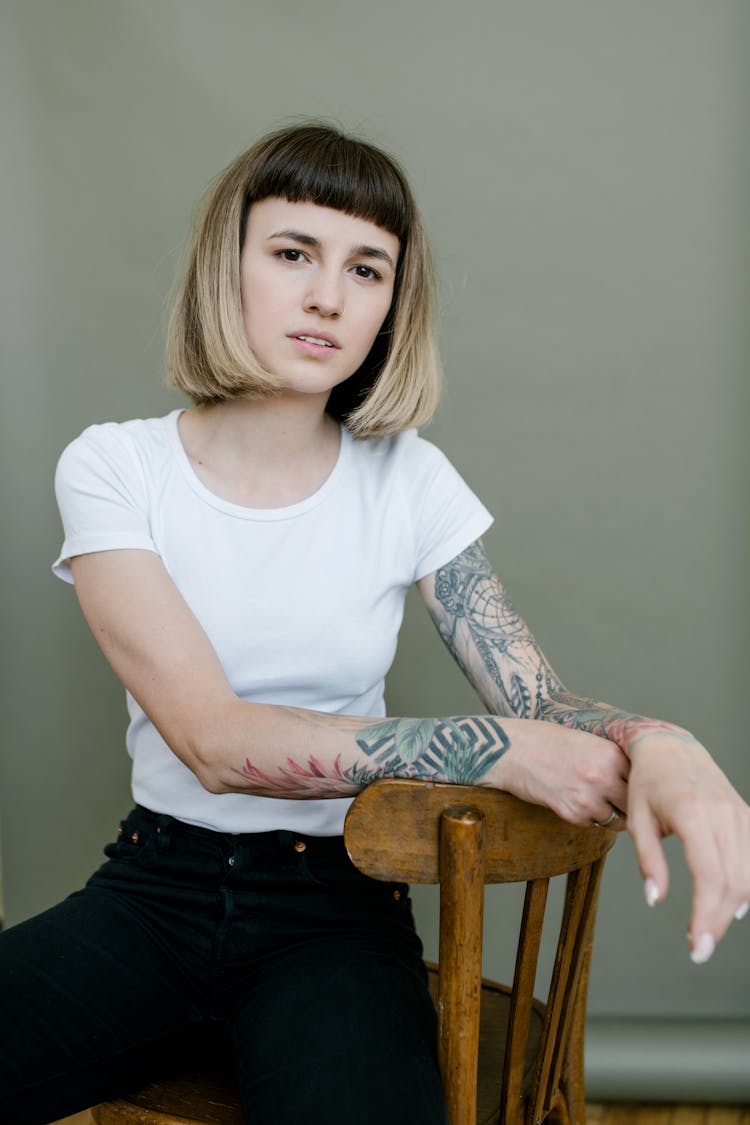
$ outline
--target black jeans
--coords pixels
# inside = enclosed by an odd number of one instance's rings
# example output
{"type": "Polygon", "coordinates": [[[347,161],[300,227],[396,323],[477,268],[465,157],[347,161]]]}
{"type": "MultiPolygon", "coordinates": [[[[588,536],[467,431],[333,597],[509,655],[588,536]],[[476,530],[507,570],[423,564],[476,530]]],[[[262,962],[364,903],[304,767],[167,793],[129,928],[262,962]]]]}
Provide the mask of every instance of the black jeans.
{"type": "Polygon", "coordinates": [[[118,840],[104,849],[109,858],[82,889],[57,906],[0,934],[0,1121],[9,1125],[41,1125],[126,1092],[171,1065],[185,1066],[207,1048],[206,1033],[233,1060],[249,1125],[373,1123],[438,1125],[446,1120],[437,1067],[435,1017],[405,884],[379,883],[358,873],[348,860],[341,839],[297,836],[287,830],[243,835],[218,834],[137,807],[122,824],[118,840]]]}

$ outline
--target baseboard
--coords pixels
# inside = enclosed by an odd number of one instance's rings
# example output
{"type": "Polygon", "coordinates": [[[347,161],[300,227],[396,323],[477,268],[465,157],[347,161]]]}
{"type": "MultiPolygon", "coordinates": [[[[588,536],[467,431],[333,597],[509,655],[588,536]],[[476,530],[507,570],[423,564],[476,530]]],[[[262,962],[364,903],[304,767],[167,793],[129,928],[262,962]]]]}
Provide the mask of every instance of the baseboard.
{"type": "Polygon", "coordinates": [[[586,1095],[591,1101],[674,1101],[682,1103],[708,1102],[741,1104],[750,1102],[750,1022],[703,1020],[609,1020],[593,1018],[588,1021],[586,1040],[586,1095]]]}

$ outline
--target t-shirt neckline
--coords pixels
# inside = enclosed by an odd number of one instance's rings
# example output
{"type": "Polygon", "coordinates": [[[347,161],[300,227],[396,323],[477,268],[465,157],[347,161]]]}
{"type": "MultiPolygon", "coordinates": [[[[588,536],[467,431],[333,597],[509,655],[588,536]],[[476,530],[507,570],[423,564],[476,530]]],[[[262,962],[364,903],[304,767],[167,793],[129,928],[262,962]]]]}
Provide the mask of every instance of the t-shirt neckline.
{"type": "Polygon", "coordinates": [[[353,438],[345,426],[340,424],[341,437],[339,454],[331,472],[318,489],[309,496],[291,505],[278,508],[250,508],[226,500],[214,493],[202,482],[193,469],[179,433],[178,421],[185,408],[178,408],[169,414],[169,436],[182,474],[193,491],[205,502],[214,508],[234,517],[258,521],[275,521],[295,518],[318,506],[335,487],[344,470],[353,438]]]}

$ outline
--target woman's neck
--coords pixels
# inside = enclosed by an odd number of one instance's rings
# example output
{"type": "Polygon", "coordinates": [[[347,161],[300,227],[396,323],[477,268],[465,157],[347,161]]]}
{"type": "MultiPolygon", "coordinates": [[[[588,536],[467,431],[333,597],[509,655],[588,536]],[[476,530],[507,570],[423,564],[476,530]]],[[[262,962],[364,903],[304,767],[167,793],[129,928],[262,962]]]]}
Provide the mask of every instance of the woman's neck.
{"type": "Polygon", "coordinates": [[[316,492],[334,469],[340,450],[340,427],[325,411],[326,397],[281,393],[266,398],[230,400],[219,404],[194,408],[182,414],[179,421],[180,438],[195,472],[209,490],[223,498],[247,507],[268,508],[288,506],[316,492]]]}

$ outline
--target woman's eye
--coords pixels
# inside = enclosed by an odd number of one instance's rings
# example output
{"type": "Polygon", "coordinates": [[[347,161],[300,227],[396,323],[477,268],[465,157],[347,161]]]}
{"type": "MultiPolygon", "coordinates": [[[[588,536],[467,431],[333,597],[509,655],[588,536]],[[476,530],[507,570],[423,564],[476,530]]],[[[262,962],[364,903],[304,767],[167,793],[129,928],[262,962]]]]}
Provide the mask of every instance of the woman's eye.
{"type": "Polygon", "coordinates": [[[292,262],[298,262],[304,259],[304,255],[301,250],[293,248],[286,248],[288,249],[283,249],[277,252],[278,257],[285,261],[292,262]]]}
{"type": "Polygon", "coordinates": [[[367,280],[381,280],[381,275],[371,267],[364,265],[358,265],[354,267],[354,271],[357,276],[367,280]]]}

